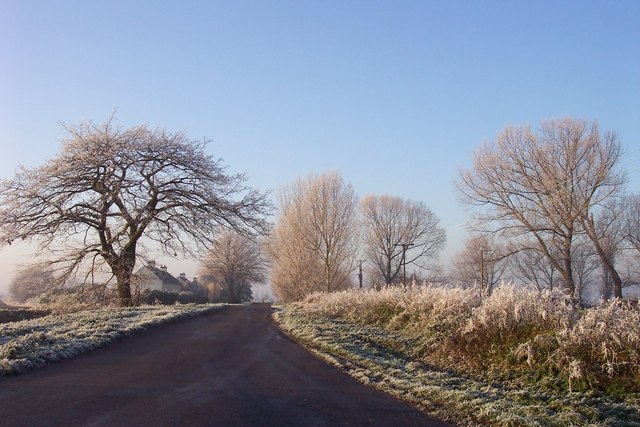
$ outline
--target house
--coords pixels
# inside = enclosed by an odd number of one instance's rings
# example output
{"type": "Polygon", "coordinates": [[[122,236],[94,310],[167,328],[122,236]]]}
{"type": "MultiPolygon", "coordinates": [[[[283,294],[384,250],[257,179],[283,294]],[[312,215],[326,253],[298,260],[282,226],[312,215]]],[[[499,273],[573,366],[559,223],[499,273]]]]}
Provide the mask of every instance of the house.
{"type": "Polygon", "coordinates": [[[188,280],[185,273],[180,273],[180,274],[176,279],[180,282],[181,288],[184,291],[190,291],[191,285],[191,281],[188,280]]]}
{"type": "Polygon", "coordinates": [[[156,261],[149,261],[146,265],[140,268],[134,275],[136,283],[140,290],[147,289],[168,292],[179,292],[183,289],[180,281],[169,273],[168,274],[166,265],[156,266],[156,261]]]}

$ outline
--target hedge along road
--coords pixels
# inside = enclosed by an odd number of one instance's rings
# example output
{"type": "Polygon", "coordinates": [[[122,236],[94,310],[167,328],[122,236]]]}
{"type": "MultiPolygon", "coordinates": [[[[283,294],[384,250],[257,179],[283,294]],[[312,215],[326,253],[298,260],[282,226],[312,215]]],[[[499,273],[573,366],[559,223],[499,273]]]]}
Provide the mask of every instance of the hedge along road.
{"type": "Polygon", "coordinates": [[[0,378],[0,424],[15,426],[61,425],[150,426],[372,426],[446,426],[443,422],[430,418],[408,405],[374,389],[362,385],[341,371],[319,360],[283,335],[272,322],[268,303],[230,307],[198,317],[163,325],[112,346],[20,376],[0,378]]]}

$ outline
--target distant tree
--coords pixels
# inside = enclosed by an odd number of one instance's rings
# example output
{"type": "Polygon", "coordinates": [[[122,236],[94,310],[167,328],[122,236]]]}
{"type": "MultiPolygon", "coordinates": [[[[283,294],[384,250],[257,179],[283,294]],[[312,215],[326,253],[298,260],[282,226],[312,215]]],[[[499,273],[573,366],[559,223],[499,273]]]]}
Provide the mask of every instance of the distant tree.
{"type": "Polygon", "coordinates": [[[573,268],[574,280],[576,287],[575,296],[578,302],[583,303],[588,290],[596,284],[595,272],[603,265],[599,261],[598,254],[585,236],[581,236],[576,242],[571,255],[573,268]]]}
{"type": "Polygon", "coordinates": [[[540,292],[546,289],[552,290],[561,285],[561,277],[554,266],[549,260],[547,256],[534,246],[516,251],[509,259],[509,270],[512,276],[524,284],[528,285],[533,284],[540,292]]]}
{"type": "Polygon", "coordinates": [[[624,214],[623,232],[625,240],[629,243],[630,247],[636,250],[640,255],[640,194],[630,194],[624,198],[623,204],[624,206],[624,214]]]}
{"type": "MultiPolygon", "coordinates": [[[[67,128],[70,137],[63,141],[61,153],[41,167],[33,169],[21,168],[12,180],[5,180],[0,183],[0,239],[4,244],[19,239],[38,239],[42,250],[54,249],[52,266],[61,280],[66,280],[84,265],[91,271],[105,264],[117,283],[120,306],[132,305],[131,288],[132,274],[139,248],[144,240],[158,243],[162,249],[173,255],[177,251],[193,254],[200,248],[210,246],[219,227],[228,227],[245,232],[264,231],[266,226],[265,216],[271,208],[264,194],[244,186],[245,176],[227,174],[225,166],[205,152],[206,141],[189,140],[183,133],[171,133],[161,129],[152,130],[143,125],[125,129],[115,127],[112,118],[100,126],[90,122],[67,128]]],[[[90,273],[84,281],[94,279],[90,273]]]]}
{"type": "Polygon", "coordinates": [[[194,277],[192,281],[189,282],[186,288],[186,291],[191,293],[198,297],[208,299],[208,289],[205,284],[201,283],[200,282],[197,277],[194,277]]]}
{"type": "Polygon", "coordinates": [[[282,191],[280,195],[280,213],[269,246],[269,253],[272,264],[271,279],[274,292],[281,300],[296,300],[313,291],[330,292],[351,287],[350,274],[353,270],[357,247],[357,197],[351,185],[347,184],[337,172],[329,172],[318,176],[312,175],[305,179],[299,180],[282,191]]]}
{"type": "Polygon", "coordinates": [[[215,240],[211,249],[201,263],[200,276],[209,277],[221,287],[221,291],[217,298],[233,303],[249,302],[252,298],[251,285],[260,284],[266,282],[266,264],[259,244],[240,234],[231,230],[225,230],[215,240]]]}
{"type": "Polygon", "coordinates": [[[53,273],[46,265],[38,264],[24,265],[18,270],[9,287],[9,292],[13,300],[20,303],[24,303],[28,300],[38,297],[54,287],[55,279],[53,273]]]}
{"type": "Polygon", "coordinates": [[[421,202],[406,200],[399,197],[385,195],[379,196],[371,195],[364,198],[360,204],[365,252],[373,267],[374,274],[379,275],[383,282],[388,285],[397,282],[399,277],[404,274],[404,266],[435,257],[445,244],[446,238],[445,230],[439,226],[439,220],[435,214],[421,202]]]}
{"type": "Polygon", "coordinates": [[[530,237],[535,241],[539,250],[562,276],[565,289],[570,295],[575,295],[576,291],[572,253],[576,236],[582,232],[581,225],[582,219],[590,216],[593,208],[619,192],[624,181],[624,175],[618,168],[621,152],[621,145],[616,135],[611,132],[601,133],[597,124],[571,119],[544,121],[537,134],[527,127],[505,129],[493,144],[486,144],[476,151],[472,168],[460,172],[457,186],[466,202],[484,209],[477,212],[477,218],[484,228],[505,234],[530,237]]]}
{"type": "Polygon", "coordinates": [[[472,235],[467,241],[464,248],[455,256],[453,263],[453,277],[464,285],[477,287],[481,295],[484,296],[491,294],[494,287],[498,285],[504,274],[507,267],[507,256],[506,249],[498,245],[492,240],[491,236],[483,235],[472,235]]]}
{"type": "Polygon", "coordinates": [[[594,247],[595,253],[598,257],[603,271],[604,287],[606,291],[604,295],[605,299],[609,294],[609,290],[613,290],[613,296],[617,298],[622,298],[623,281],[616,267],[616,260],[622,255],[623,243],[625,238],[624,225],[624,202],[618,198],[612,198],[604,202],[596,214],[586,214],[581,217],[582,224],[586,233],[594,247]]]}

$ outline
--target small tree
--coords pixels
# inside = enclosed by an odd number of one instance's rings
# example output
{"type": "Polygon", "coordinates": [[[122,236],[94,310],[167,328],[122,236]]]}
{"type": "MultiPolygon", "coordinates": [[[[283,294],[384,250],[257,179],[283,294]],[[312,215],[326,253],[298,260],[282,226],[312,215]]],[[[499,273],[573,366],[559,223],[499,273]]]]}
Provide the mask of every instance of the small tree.
{"type": "Polygon", "coordinates": [[[489,295],[495,286],[499,283],[502,278],[507,266],[507,255],[504,248],[500,247],[493,242],[490,236],[482,235],[474,235],[468,239],[465,246],[455,257],[453,264],[453,275],[457,280],[466,285],[472,285],[476,286],[482,296],[489,295]]]}
{"type": "Polygon", "coordinates": [[[360,207],[363,229],[363,236],[367,258],[372,262],[374,274],[379,275],[386,285],[394,283],[407,265],[435,257],[445,244],[446,238],[445,230],[439,226],[439,218],[423,203],[386,195],[379,196],[371,195],[364,198],[360,203],[360,207]]]}
{"type": "MultiPolygon", "coordinates": [[[[10,244],[15,239],[38,239],[41,249],[52,251],[52,266],[62,282],[87,264],[92,272],[105,263],[117,284],[120,306],[132,305],[131,282],[139,247],[144,240],[155,242],[164,250],[172,255],[178,251],[194,255],[198,249],[210,245],[220,227],[228,227],[245,232],[266,230],[265,216],[271,210],[264,194],[244,186],[245,175],[227,175],[225,166],[205,152],[206,141],[189,140],[183,133],[171,133],[161,129],[152,130],[143,125],[123,130],[114,126],[112,118],[100,126],[90,122],[67,128],[70,137],[63,141],[61,153],[41,167],[33,169],[21,168],[13,180],[5,180],[0,183],[0,241],[10,244]]],[[[93,281],[93,274],[88,274],[83,281],[93,281]]]]}
{"type": "Polygon", "coordinates": [[[216,238],[210,251],[203,260],[200,272],[201,276],[208,277],[221,286],[221,295],[218,297],[232,303],[250,302],[252,298],[251,285],[266,282],[266,266],[259,244],[236,232],[229,230],[223,232],[216,238]]]}
{"type": "Polygon", "coordinates": [[[43,294],[52,288],[55,283],[55,279],[53,273],[46,265],[37,264],[23,266],[18,270],[9,287],[9,291],[12,299],[19,303],[23,303],[30,299],[35,298],[43,294]]]}

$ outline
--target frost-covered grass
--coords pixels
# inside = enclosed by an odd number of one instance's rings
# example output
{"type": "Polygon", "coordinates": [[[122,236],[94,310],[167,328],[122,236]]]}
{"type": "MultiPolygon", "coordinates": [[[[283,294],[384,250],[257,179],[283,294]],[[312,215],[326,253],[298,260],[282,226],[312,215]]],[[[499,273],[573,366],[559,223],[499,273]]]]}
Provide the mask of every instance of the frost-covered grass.
{"type": "Polygon", "coordinates": [[[59,315],[51,315],[35,319],[3,324],[0,324],[0,376],[22,373],[55,362],[73,357],[80,354],[135,334],[152,326],[183,318],[191,317],[218,309],[223,305],[200,305],[148,306],[132,308],[106,308],[59,315]]]}
{"type": "Polygon", "coordinates": [[[346,370],[360,380],[409,401],[435,415],[461,424],[526,425],[640,425],[640,309],[618,302],[612,302],[594,309],[577,309],[565,298],[504,285],[482,301],[470,290],[430,287],[376,291],[352,291],[330,294],[315,294],[301,302],[280,307],[275,316],[285,331],[323,357],[346,370]]]}

